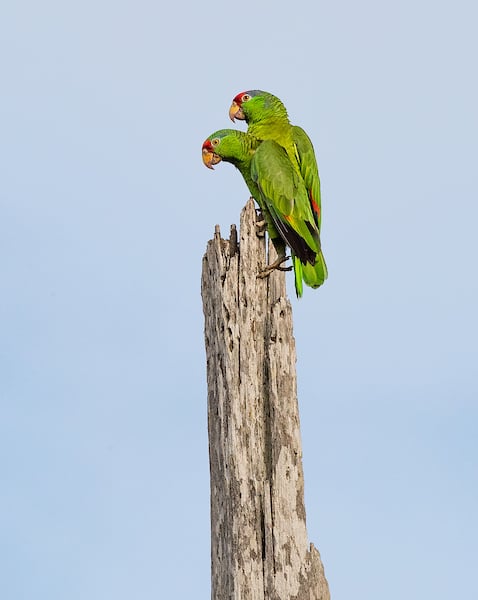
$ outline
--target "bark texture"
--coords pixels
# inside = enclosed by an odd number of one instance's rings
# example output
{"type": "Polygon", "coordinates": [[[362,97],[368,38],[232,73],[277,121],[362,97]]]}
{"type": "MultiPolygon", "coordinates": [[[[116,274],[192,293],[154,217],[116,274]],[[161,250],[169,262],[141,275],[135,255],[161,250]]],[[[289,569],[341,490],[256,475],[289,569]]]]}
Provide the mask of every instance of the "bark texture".
{"type": "Polygon", "coordinates": [[[285,274],[276,270],[267,278],[258,278],[257,274],[274,259],[272,246],[268,262],[265,237],[258,237],[254,204],[251,198],[242,212],[239,237],[233,225],[230,240],[221,239],[218,226],[203,259],[202,287],[207,363],[209,443],[211,488],[212,600],[329,600],[329,590],[319,552],[307,541],[301,442],[296,386],[296,358],[291,306],[286,296],[285,274]]]}

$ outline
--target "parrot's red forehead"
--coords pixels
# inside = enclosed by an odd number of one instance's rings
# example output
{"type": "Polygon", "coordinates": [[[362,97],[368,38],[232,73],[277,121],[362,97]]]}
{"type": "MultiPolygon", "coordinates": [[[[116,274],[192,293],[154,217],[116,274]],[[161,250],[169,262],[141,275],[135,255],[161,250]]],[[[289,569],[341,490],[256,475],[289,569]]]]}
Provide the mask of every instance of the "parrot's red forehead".
{"type": "Polygon", "coordinates": [[[209,151],[212,151],[213,147],[211,141],[208,139],[203,143],[202,148],[203,149],[205,149],[209,151]]]}
{"type": "Polygon", "coordinates": [[[235,96],[233,100],[236,104],[240,106],[242,103],[242,98],[243,96],[246,92],[243,91],[235,96]]]}

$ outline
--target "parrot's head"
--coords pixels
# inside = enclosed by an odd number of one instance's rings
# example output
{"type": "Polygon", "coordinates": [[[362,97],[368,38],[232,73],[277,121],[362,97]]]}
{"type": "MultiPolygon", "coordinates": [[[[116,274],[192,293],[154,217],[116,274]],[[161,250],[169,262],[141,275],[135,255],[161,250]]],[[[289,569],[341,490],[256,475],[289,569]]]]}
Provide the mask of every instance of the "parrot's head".
{"type": "Polygon", "coordinates": [[[202,159],[205,166],[211,169],[222,160],[229,162],[235,163],[243,157],[243,147],[241,143],[241,139],[245,134],[241,132],[230,129],[225,129],[217,131],[209,136],[204,142],[202,146],[202,159]]]}
{"type": "Polygon", "coordinates": [[[248,123],[255,123],[271,115],[271,111],[278,116],[283,116],[287,117],[287,113],[285,108],[281,101],[275,96],[267,92],[259,90],[251,90],[237,94],[233,100],[229,112],[229,116],[233,122],[235,119],[244,120],[248,123]]]}
{"type": "Polygon", "coordinates": [[[221,156],[215,152],[215,148],[220,144],[220,139],[214,134],[205,140],[202,146],[202,159],[205,166],[211,169],[222,160],[221,156]]]}

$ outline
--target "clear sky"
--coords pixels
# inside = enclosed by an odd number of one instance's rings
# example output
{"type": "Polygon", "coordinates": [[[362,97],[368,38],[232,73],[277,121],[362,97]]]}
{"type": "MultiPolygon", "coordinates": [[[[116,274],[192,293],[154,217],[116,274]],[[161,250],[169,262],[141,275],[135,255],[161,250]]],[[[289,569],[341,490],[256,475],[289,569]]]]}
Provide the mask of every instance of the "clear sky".
{"type": "Polygon", "coordinates": [[[227,113],[233,95],[256,87],[277,94],[286,104],[292,121],[306,128],[316,147],[323,190],[323,244],[330,280],[296,301],[291,278],[287,279],[294,315],[309,537],[321,551],[333,600],[476,599],[478,516],[477,249],[478,127],[476,3],[472,1],[321,1],[217,3],[86,0],[79,2],[6,0],[0,10],[0,259],[0,596],[6,600],[209,599],[209,486],[204,345],[200,281],[202,255],[217,222],[226,233],[249,197],[239,173],[226,163],[209,172],[201,163],[201,142],[213,131],[231,125],[227,113]]]}

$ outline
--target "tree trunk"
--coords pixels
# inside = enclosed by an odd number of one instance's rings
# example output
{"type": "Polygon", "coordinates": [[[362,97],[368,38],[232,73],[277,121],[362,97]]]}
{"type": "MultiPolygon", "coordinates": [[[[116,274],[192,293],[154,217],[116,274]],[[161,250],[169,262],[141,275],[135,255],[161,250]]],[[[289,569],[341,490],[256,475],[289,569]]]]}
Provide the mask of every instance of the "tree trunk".
{"type": "MultiPolygon", "coordinates": [[[[222,240],[217,225],[214,239],[209,241],[203,261],[202,286],[207,361],[208,415],[211,493],[212,600],[330,600],[329,591],[319,553],[313,545],[308,543],[305,514],[301,440],[296,390],[295,345],[292,329],[292,309],[286,296],[285,273],[276,270],[267,278],[256,277],[267,263],[266,240],[257,234],[255,207],[252,198],[241,213],[239,245],[235,226],[231,227],[231,240],[222,240]]],[[[269,262],[275,258],[269,244],[269,262]]]]}

